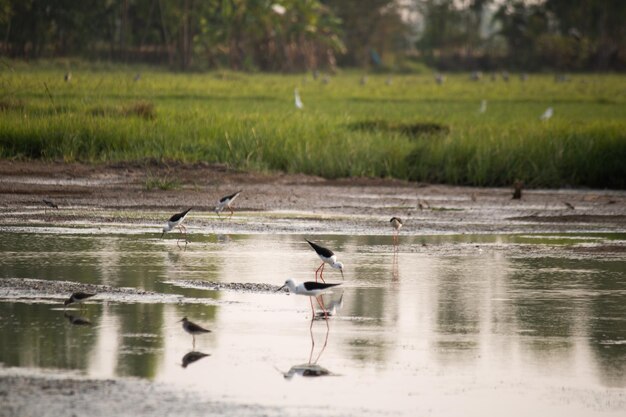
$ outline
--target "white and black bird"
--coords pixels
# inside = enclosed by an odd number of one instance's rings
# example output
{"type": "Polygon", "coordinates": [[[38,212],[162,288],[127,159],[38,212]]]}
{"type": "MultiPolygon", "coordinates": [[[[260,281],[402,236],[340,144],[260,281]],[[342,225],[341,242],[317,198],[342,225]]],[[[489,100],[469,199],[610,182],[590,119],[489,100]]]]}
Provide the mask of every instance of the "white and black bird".
{"type": "Polygon", "coordinates": [[[332,268],[340,270],[343,279],[344,277],[343,269],[344,267],[343,263],[337,261],[337,257],[334,252],[327,248],[321,246],[306,239],[305,240],[315,251],[321,260],[323,261],[316,271],[316,282],[318,273],[319,272],[320,279],[324,282],[323,275],[324,265],[329,264],[332,268]]]}
{"type": "Polygon", "coordinates": [[[230,216],[231,218],[234,213],[234,212],[231,206],[235,199],[239,196],[242,191],[243,190],[240,190],[232,194],[222,197],[218,202],[214,210],[218,215],[219,216],[222,211],[227,207],[230,211],[230,216]]]}
{"type": "Polygon", "coordinates": [[[399,231],[402,227],[403,226],[403,222],[400,218],[396,217],[392,217],[389,222],[395,231],[394,238],[393,240],[395,245],[396,244],[398,243],[398,237],[399,231]]]}
{"type": "MultiPolygon", "coordinates": [[[[170,217],[166,224],[163,226],[161,238],[163,237],[165,233],[177,228],[183,233],[185,238],[185,242],[187,242],[186,237],[186,227],[182,224],[186,217],[189,212],[192,208],[190,208],[185,211],[177,213],[170,217]]],[[[178,240],[177,243],[178,245],[178,240]]]]}
{"type": "Polygon", "coordinates": [[[207,329],[206,329],[197,324],[190,321],[185,317],[181,320],[183,329],[188,333],[192,335],[193,339],[193,345],[195,350],[195,336],[200,334],[209,333],[212,331],[207,329]]]}
{"type": "MultiPolygon", "coordinates": [[[[286,287],[290,293],[312,297],[314,297],[322,309],[323,311],[324,318],[327,319],[328,313],[324,305],[322,300],[318,297],[332,288],[341,284],[337,283],[322,283],[309,281],[301,283],[297,283],[294,279],[287,279],[284,284],[284,285],[277,289],[276,292],[280,291],[286,287]]],[[[312,299],[310,299],[312,313],[311,318],[315,318],[315,311],[313,305],[312,299]]]]}
{"type": "Polygon", "coordinates": [[[295,107],[298,109],[303,109],[304,106],[299,94],[297,87],[294,91],[295,107]]]}
{"type": "Polygon", "coordinates": [[[71,81],[72,77],[71,71],[70,73],[69,71],[65,73],[64,77],[64,81],[68,83],[71,81]]]}
{"type": "Polygon", "coordinates": [[[73,293],[72,293],[70,297],[64,301],[64,306],[66,306],[70,304],[77,304],[82,302],[89,298],[90,298],[96,295],[95,293],[75,292],[73,293]]]}
{"type": "Polygon", "coordinates": [[[554,111],[552,107],[548,107],[540,117],[540,120],[544,121],[549,119],[553,117],[554,111]]]}

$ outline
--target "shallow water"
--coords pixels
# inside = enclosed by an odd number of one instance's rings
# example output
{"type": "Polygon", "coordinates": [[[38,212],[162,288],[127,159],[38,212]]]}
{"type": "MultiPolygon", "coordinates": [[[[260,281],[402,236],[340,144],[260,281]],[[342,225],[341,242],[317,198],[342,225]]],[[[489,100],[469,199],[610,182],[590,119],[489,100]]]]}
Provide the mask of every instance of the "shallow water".
{"type": "Polygon", "coordinates": [[[571,248],[626,239],[623,234],[402,236],[396,253],[390,236],[315,236],[314,240],[334,249],[346,266],[345,282],[337,271],[326,268],[325,279],[343,284],[323,301],[336,310],[327,325],[322,319],[311,322],[311,308],[306,297],[267,292],[215,291],[203,289],[198,281],[282,284],[287,277],[309,281],[320,262],[300,235],[194,235],[186,250],[178,249],[174,235],[162,240],[151,234],[69,234],[4,232],[0,244],[0,277],[80,282],[134,288],[186,297],[158,297],[151,303],[111,295],[64,311],[61,297],[43,286],[35,295],[14,296],[0,286],[0,360],[5,366],[73,370],[90,377],[138,377],[168,383],[214,400],[271,405],[296,405],[364,413],[484,415],[485,410],[523,416],[538,411],[555,415],[621,415],[626,409],[626,262],[625,256],[582,256],[571,248]],[[178,322],[184,315],[213,331],[196,337],[195,347],[178,322]],[[193,349],[210,355],[182,367],[183,357],[193,349]],[[68,315],[88,319],[92,325],[71,325],[68,315]],[[301,376],[306,371],[319,377],[301,376]]]}

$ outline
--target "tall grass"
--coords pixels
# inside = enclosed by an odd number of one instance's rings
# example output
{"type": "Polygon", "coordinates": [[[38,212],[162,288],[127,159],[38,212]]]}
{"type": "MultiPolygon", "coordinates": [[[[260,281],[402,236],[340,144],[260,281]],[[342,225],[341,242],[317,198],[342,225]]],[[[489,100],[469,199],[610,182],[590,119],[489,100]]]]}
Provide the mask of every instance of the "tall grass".
{"type": "Polygon", "coordinates": [[[443,86],[436,85],[429,75],[395,76],[392,85],[385,85],[386,75],[371,75],[366,86],[359,85],[360,73],[342,73],[327,84],[299,75],[251,75],[227,72],[185,75],[143,70],[140,81],[133,81],[137,69],[116,67],[74,72],[70,84],[63,81],[63,69],[24,66],[0,74],[0,107],[0,157],[99,162],[145,159],[218,162],[245,169],[299,172],[331,178],[350,176],[394,177],[421,181],[475,185],[508,185],[519,179],[531,186],[580,186],[626,188],[626,75],[577,75],[568,83],[555,84],[550,76],[533,76],[527,81],[470,82],[467,75],[451,76],[443,86]],[[292,90],[297,86],[305,106],[302,111],[295,109],[292,90]],[[555,107],[555,117],[543,123],[538,118],[547,106],[555,107]],[[489,101],[486,114],[478,111],[482,99],[489,101]]]}

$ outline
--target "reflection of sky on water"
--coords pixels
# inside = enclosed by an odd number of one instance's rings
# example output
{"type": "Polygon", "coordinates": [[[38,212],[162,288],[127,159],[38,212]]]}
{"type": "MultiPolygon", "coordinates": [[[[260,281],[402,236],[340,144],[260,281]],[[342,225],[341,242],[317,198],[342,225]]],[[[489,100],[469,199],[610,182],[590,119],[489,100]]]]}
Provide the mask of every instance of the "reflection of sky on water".
{"type": "MultiPolygon", "coordinates": [[[[338,315],[331,320],[328,345],[318,363],[338,377],[309,379],[306,386],[344,404],[376,407],[375,397],[401,403],[429,395],[435,398],[445,390],[479,389],[523,383],[542,389],[561,385],[593,389],[626,388],[626,264],[620,259],[597,260],[571,257],[508,257],[506,251],[491,251],[487,244],[539,239],[532,237],[481,236],[475,240],[486,244],[485,249],[462,253],[415,250],[425,244],[472,244],[472,237],[404,238],[394,267],[389,236],[317,236],[315,240],[332,248],[346,265],[343,305],[338,315]]],[[[271,404],[303,402],[301,382],[292,381],[286,386],[281,373],[298,364],[306,364],[310,354],[309,305],[307,298],[282,294],[203,291],[166,284],[162,281],[195,280],[281,284],[289,276],[301,281],[311,279],[320,261],[299,236],[283,235],[207,236],[189,245],[186,251],[177,250],[174,240],[147,239],[141,236],[65,236],[5,233],[0,258],[0,278],[16,277],[86,282],[213,298],[221,304],[130,304],[96,301],[77,307],[76,315],[90,319],[92,326],[73,326],[52,304],[0,301],[0,361],[6,366],[78,369],[93,377],[138,376],[206,392],[220,399],[234,399],[271,404]],[[198,336],[195,349],[211,355],[186,368],[181,367],[181,358],[192,349],[191,338],[177,321],[184,316],[211,329],[213,333],[198,336]]],[[[314,321],[313,332],[318,340],[326,330],[324,321],[314,321]]],[[[341,282],[341,274],[327,268],[326,281],[341,282]]]]}

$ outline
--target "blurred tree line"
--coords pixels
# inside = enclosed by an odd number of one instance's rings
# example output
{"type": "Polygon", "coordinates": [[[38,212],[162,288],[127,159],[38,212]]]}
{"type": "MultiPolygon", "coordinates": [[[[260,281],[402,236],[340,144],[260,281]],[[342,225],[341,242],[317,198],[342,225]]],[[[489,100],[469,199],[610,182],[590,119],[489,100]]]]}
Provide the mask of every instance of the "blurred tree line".
{"type": "Polygon", "coordinates": [[[333,70],[337,65],[389,69],[410,68],[415,61],[446,70],[489,70],[501,68],[524,70],[624,70],[626,66],[626,0],[620,0],[241,0],[0,0],[0,52],[3,56],[26,59],[67,57],[160,64],[183,70],[221,67],[242,70],[289,71],[321,69],[333,70]]]}

